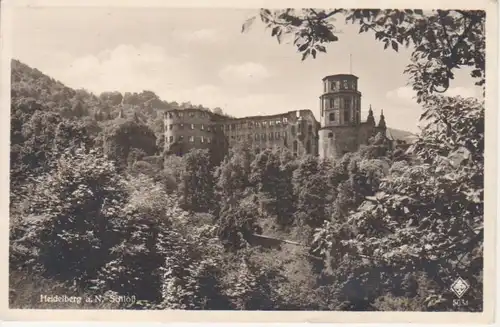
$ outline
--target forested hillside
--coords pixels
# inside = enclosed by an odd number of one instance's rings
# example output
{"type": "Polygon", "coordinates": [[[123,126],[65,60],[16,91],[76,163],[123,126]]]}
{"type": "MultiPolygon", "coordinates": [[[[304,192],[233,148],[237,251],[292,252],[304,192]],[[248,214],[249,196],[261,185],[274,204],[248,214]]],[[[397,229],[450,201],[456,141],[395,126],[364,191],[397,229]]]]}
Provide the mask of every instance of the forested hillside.
{"type": "Polygon", "coordinates": [[[93,295],[125,295],[137,297],[135,303],[66,303],[67,307],[157,309],[270,310],[414,310],[419,311],[482,310],[484,104],[478,100],[430,95],[422,105],[429,124],[410,148],[392,147],[386,138],[379,134],[357,152],[345,154],[340,160],[321,160],[315,157],[296,158],[286,150],[267,149],[255,155],[244,142],[233,148],[219,166],[211,166],[207,151],[195,150],[181,157],[163,155],[161,141],[162,109],[180,106],[160,100],[153,92],[91,94],[83,90],[73,90],[17,61],[12,62],[10,269],[10,307],[43,308],[61,308],[61,303],[41,303],[40,294],[93,295]],[[465,297],[469,304],[466,309],[452,306],[453,295],[449,287],[459,274],[472,285],[465,297]]]}

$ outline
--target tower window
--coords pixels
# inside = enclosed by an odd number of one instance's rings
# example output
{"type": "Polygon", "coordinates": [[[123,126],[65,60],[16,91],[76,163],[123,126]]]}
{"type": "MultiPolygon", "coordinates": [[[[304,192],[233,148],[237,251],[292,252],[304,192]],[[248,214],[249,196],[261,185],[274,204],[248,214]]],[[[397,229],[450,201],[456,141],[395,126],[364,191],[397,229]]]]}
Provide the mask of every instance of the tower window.
{"type": "Polygon", "coordinates": [[[309,125],[308,128],[308,133],[310,133],[311,135],[312,131],[312,125],[309,125]]]}
{"type": "Polygon", "coordinates": [[[173,136],[169,136],[169,142],[172,143],[173,141],[173,136]]]}
{"type": "Polygon", "coordinates": [[[344,120],[345,122],[349,122],[350,120],[349,110],[345,110],[344,113],[344,120]]]}
{"type": "Polygon", "coordinates": [[[182,122],[180,125],[180,129],[183,129],[184,128],[184,124],[182,122]]]}
{"type": "Polygon", "coordinates": [[[309,139],[306,144],[306,153],[309,154],[311,153],[311,142],[309,139]]]}
{"type": "Polygon", "coordinates": [[[204,126],[205,125],[201,124],[201,130],[204,130],[204,126]]]}
{"type": "Polygon", "coordinates": [[[294,141],[293,142],[293,152],[297,152],[298,146],[298,144],[296,140],[294,141]]]}
{"type": "Polygon", "coordinates": [[[194,130],[195,126],[194,124],[191,124],[191,128],[190,126],[191,130],[194,130]]]}
{"type": "Polygon", "coordinates": [[[336,83],[335,82],[331,82],[330,86],[331,84],[331,90],[334,91],[336,90],[336,83]]]}
{"type": "Polygon", "coordinates": [[[334,99],[330,99],[330,108],[334,108],[334,99]]]}
{"type": "Polygon", "coordinates": [[[329,120],[331,121],[335,121],[335,113],[333,112],[329,114],[329,120]]]}
{"type": "Polygon", "coordinates": [[[333,138],[333,133],[331,132],[329,133],[328,134],[328,138],[333,138]]]}
{"type": "Polygon", "coordinates": [[[340,104],[340,100],[338,97],[334,99],[334,103],[333,108],[339,108],[340,104]]]}
{"type": "Polygon", "coordinates": [[[351,108],[351,98],[346,97],[345,99],[344,97],[344,108],[349,109],[351,108]]]}
{"type": "Polygon", "coordinates": [[[292,125],[291,130],[292,135],[295,135],[296,131],[295,130],[295,126],[293,126],[292,125]]]}
{"type": "Polygon", "coordinates": [[[189,142],[194,143],[194,136],[190,136],[189,138],[189,142]]]}

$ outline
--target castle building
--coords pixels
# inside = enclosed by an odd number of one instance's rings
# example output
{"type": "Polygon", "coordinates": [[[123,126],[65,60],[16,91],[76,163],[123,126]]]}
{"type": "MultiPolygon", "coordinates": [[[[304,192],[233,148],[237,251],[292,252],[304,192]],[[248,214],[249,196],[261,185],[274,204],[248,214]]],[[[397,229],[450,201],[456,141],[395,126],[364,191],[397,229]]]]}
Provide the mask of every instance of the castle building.
{"type": "Polygon", "coordinates": [[[381,131],[385,134],[385,122],[383,114],[378,126],[376,126],[371,108],[366,122],[361,123],[361,94],[357,89],[357,77],[349,74],[330,75],[323,79],[323,93],[320,97],[320,123],[316,120],[311,110],[299,110],[286,112],[281,114],[235,118],[213,113],[206,110],[193,108],[189,109],[174,109],[166,111],[164,119],[165,147],[168,153],[182,155],[193,149],[208,149],[222,157],[227,153],[228,148],[244,140],[251,145],[256,153],[266,148],[281,147],[288,148],[295,156],[310,155],[318,155],[322,158],[329,157],[337,158],[348,152],[356,151],[360,144],[366,144],[369,138],[381,131]]]}

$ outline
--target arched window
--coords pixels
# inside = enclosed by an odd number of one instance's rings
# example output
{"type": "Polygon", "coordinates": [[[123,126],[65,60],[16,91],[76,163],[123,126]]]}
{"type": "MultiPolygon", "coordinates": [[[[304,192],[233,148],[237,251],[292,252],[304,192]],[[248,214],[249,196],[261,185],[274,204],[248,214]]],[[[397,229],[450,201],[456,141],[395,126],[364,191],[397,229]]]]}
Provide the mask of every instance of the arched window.
{"type": "Polygon", "coordinates": [[[331,132],[329,133],[328,134],[328,138],[333,138],[333,133],[331,132]]]}
{"type": "Polygon", "coordinates": [[[296,140],[294,140],[293,143],[293,152],[297,152],[298,148],[298,144],[296,140]]]}
{"type": "Polygon", "coordinates": [[[306,144],[306,153],[309,154],[311,153],[311,142],[309,139],[306,144]]]}
{"type": "Polygon", "coordinates": [[[335,113],[333,112],[329,114],[329,120],[331,121],[335,121],[335,113]]]}

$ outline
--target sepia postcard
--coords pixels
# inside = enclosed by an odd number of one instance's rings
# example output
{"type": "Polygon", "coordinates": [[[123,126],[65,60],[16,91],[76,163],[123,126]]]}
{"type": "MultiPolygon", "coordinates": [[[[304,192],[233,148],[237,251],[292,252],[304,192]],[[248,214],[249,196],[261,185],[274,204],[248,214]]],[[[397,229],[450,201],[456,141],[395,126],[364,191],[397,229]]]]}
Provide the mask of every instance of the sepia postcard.
{"type": "Polygon", "coordinates": [[[498,3],[494,1],[217,1],[102,1],[20,0],[1,2],[1,71],[3,191],[1,199],[3,240],[0,320],[20,320],[197,322],[468,323],[493,323],[496,298],[496,252],[498,41],[498,3]]]}

